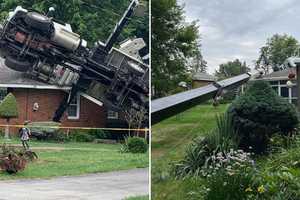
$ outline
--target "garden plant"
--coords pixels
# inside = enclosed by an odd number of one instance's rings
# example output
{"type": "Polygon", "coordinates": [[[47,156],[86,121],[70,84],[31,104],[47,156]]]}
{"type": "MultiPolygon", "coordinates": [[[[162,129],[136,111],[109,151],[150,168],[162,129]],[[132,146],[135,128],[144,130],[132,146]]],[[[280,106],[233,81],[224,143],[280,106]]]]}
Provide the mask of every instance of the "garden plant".
{"type": "Polygon", "coordinates": [[[157,180],[163,182],[172,182],[181,185],[182,189],[174,193],[181,191],[181,199],[205,199],[228,200],[235,199],[248,200],[260,199],[269,200],[273,199],[284,200],[282,199],[295,200],[300,199],[300,186],[299,182],[300,166],[299,158],[300,144],[300,140],[297,134],[298,120],[298,115],[295,107],[284,99],[278,96],[273,90],[268,83],[261,81],[257,81],[249,85],[245,93],[235,99],[222,114],[215,118],[216,123],[215,127],[208,132],[197,137],[185,148],[185,152],[180,160],[171,163],[169,174],[165,179],[157,180]]]}

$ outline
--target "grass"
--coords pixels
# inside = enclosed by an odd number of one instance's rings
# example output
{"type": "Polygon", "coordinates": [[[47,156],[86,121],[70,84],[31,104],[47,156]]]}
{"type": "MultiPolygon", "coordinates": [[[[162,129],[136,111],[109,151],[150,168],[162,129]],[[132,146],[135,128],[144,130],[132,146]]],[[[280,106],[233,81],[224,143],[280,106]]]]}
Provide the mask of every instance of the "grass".
{"type": "Polygon", "coordinates": [[[149,200],[149,196],[140,196],[136,197],[131,197],[124,199],[127,200],[149,200]]]}
{"type": "Polygon", "coordinates": [[[152,160],[151,159],[152,167],[152,199],[157,200],[177,200],[188,199],[187,193],[193,188],[197,188],[199,183],[191,179],[183,180],[174,180],[167,175],[170,167],[170,163],[177,161],[183,157],[186,146],[197,136],[203,136],[216,125],[216,116],[219,114],[224,113],[228,106],[229,105],[221,105],[216,108],[209,104],[205,104],[197,106],[178,115],[170,118],[152,127],[152,154],[151,152],[152,160]]]}
{"type": "MultiPolygon", "coordinates": [[[[228,105],[222,105],[215,109],[210,105],[200,105],[178,116],[172,117],[152,127],[152,200],[176,200],[195,199],[190,195],[201,188],[206,184],[205,180],[200,178],[189,178],[177,180],[169,175],[170,167],[171,163],[182,159],[187,145],[197,136],[203,136],[216,125],[216,120],[215,115],[224,113],[228,105]]],[[[265,155],[255,157],[256,167],[258,171],[258,180],[263,180],[269,194],[268,199],[274,199],[272,195],[277,195],[277,193],[288,194],[292,196],[297,195],[297,200],[300,195],[299,190],[300,185],[298,185],[300,174],[300,139],[298,138],[293,145],[277,153],[272,153],[265,155]],[[287,174],[286,170],[292,175],[288,175],[289,185],[282,184],[282,177],[287,174]]],[[[289,199],[284,197],[283,199],[289,199]]]]}
{"type": "MultiPolygon", "coordinates": [[[[33,162],[29,163],[25,170],[14,175],[9,175],[3,172],[0,172],[0,180],[7,179],[34,178],[48,178],[58,176],[66,176],[87,174],[88,173],[105,172],[138,168],[143,168],[148,167],[148,153],[142,154],[121,153],[119,152],[121,145],[119,144],[104,144],[82,143],[65,143],[63,144],[51,142],[45,142],[31,141],[30,145],[34,151],[39,155],[39,159],[33,162]]],[[[20,140],[11,140],[11,144],[20,144],[20,140]]],[[[5,141],[0,140],[0,144],[5,141]]]]}

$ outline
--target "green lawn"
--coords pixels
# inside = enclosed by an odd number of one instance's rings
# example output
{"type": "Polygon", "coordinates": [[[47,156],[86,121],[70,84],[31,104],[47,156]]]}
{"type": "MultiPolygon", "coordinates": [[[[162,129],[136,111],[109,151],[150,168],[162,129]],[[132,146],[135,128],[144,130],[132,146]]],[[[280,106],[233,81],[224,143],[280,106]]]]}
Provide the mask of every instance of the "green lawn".
{"type": "MultiPolygon", "coordinates": [[[[193,108],[179,115],[166,120],[152,127],[152,191],[152,200],[187,200],[191,199],[190,192],[198,191],[205,183],[204,179],[187,178],[183,180],[176,180],[169,175],[170,168],[170,164],[183,158],[186,146],[197,136],[203,136],[210,130],[215,127],[216,123],[215,117],[219,114],[224,113],[229,105],[221,105],[217,108],[207,104],[203,104],[193,108]]],[[[268,185],[268,187],[276,185],[280,182],[278,178],[282,176],[279,173],[283,173],[289,172],[289,181],[293,180],[290,185],[285,187],[289,190],[299,191],[299,185],[296,186],[300,176],[300,166],[299,162],[300,156],[300,140],[299,138],[289,147],[291,148],[283,149],[281,152],[255,157],[256,165],[259,170],[258,176],[269,182],[263,182],[268,185]]]]}
{"type": "MultiPolygon", "coordinates": [[[[31,141],[30,144],[32,148],[38,155],[39,159],[28,164],[25,170],[12,176],[0,171],[0,179],[38,178],[45,178],[57,176],[62,176],[77,175],[89,173],[104,172],[148,167],[148,153],[142,154],[120,153],[120,144],[105,144],[83,143],[67,143],[63,144],[47,142],[43,142],[31,141]]],[[[19,144],[19,140],[12,140],[11,144],[19,144]]],[[[0,144],[4,143],[2,138],[0,144]]]]}
{"type": "Polygon", "coordinates": [[[125,200],[149,200],[149,196],[141,196],[137,197],[130,197],[125,200]]]}
{"type": "Polygon", "coordinates": [[[186,194],[193,187],[197,187],[198,182],[190,179],[184,180],[172,180],[168,175],[170,165],[173,161],[177,161],[183,157],[185,148],[195,137],[204,135],[215,126],[216,121],[215,118],[218,114],[224,113],[228,106],[229,105],[221,105],[215,109],[211,104],[203,104],[205,105],[200,105],[178,115],[168,119],[152,127],[152,176],[152,199],[159,200],[178,200],[187,199],[186,194]]]}

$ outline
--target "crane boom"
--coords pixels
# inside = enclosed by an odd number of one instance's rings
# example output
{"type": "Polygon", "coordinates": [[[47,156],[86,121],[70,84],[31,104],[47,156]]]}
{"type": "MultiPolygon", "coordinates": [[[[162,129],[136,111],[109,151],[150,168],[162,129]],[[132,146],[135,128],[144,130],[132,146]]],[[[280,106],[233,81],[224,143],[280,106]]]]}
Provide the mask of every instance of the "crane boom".
{"type": "Polygon", "coordinates": [[[209,85],[187,91],[154,100],[151,103],[151,124],[153,125],[165,119],[180,113],[212,98],[215,97],[220,89],[224,89],[229,90],[237,87],[241,85],[249,80],[251,75],[247,73],[240,75],[220,81],[219,81],[209,85]]]}

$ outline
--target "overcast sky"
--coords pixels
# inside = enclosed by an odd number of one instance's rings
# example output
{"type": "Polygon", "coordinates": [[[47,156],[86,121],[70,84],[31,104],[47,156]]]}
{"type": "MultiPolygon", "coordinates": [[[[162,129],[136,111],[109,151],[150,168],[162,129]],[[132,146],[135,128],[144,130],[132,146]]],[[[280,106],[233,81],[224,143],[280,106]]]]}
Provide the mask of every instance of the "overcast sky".
{"type": "Polygon", "coordinates": [[[257,59],[259,52],[259,48],[265,44],[267,38],[276,33],[286,33],[293,36],[300,41],[300,3],[296,0],[178,0],[180,5],[185,5],[185,15],[187,21],[199,20],[200,30],[202,41],[202,53],[209,66],[208,72],[213,73],[220,64],[237,58],[244,61],[253,68],[254,67],[253,60],[257,59]]]}

